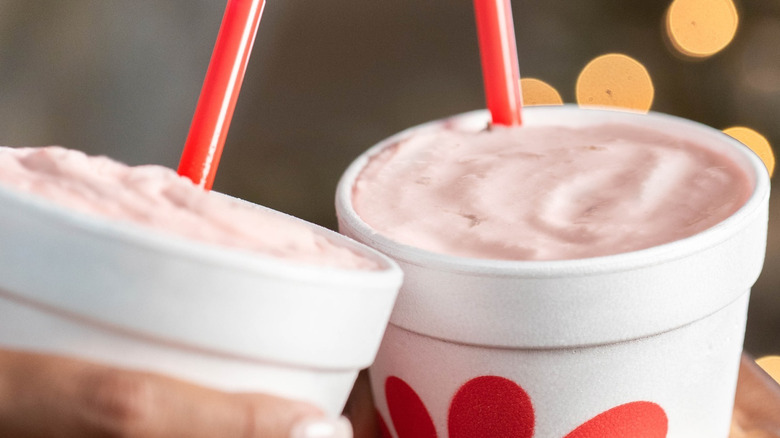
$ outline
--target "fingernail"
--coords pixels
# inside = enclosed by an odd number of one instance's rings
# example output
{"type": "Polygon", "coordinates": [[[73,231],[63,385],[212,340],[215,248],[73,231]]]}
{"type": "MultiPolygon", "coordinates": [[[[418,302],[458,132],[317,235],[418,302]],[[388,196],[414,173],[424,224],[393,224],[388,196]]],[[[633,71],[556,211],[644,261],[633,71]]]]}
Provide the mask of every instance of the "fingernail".
{"type": "Polygon", "coordinates": [[[292,429],[290,434],[290,438],[353,438],[353,432],[350,422],[343,416],[338,418],[311,418],[303,420],[295,425],[292,429]]]}

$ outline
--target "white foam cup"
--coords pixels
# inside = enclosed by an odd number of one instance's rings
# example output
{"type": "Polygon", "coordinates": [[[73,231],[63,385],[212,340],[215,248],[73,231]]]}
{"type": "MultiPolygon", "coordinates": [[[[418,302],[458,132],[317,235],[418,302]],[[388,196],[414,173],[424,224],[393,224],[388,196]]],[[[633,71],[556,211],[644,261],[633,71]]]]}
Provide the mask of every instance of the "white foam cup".
{"type": "Polygon", "coordinates": [[[341,412],[359,370],[372,364],[401,282],[401,271],[392,260],[337,233],[309,224],[317,233],[378,263],[379,270],[354,270],[300,264],[248,251],[197,242],[136,225],[85,215],[0,186],[0,348],[42,352],[76,357],[119,367],[163,373],[209,387],[232,392],[263,392],[312,402],[334,416],[341,412]]]}
{"type": "Polygon", "coordinates": [[[366,163],[381,150],[417,133],[453,124],[463,129],[484,130],[490,116],[483,110],[411,128],[379,143],[355,160],[341,178],[336,200],[340,231],[394,258],[404,270],[404,282],[370,377],[385,437],[485,437],[600,438],[614,436],[727,438],[745,329],[749,292],[762,268],[766,242],[769,180],[764,164],[745,146],[717,130],[691,121],[657,113],[641,114],[564,106],[524,108],[524,126],[551,125],[585,126],[616,122],[661,130],[709,147],[727,156],[746,171],[755,189],[746,204],[726,220],[696,235],[656,247],[616,255],[561,261],[493,261],[437,254],[392,241],[373,230],[354,211],[351,200],[353,184],[366,163]]]}

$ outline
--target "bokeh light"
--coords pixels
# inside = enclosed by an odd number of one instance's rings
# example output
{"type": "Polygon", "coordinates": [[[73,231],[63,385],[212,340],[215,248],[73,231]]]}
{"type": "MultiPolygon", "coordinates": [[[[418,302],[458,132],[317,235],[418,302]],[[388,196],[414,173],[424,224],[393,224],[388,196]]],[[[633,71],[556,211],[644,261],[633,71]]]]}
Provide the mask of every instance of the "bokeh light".
{"type": "Polygon", "coordinates": [[[766,166],[771,176],[775,167],[775,158],[770,143],[764,136],[749,128],[740,126],[723,129],[723,132],[743,143],[756,153],[762,160],[766,166]]]}
{"type": "Polygon", "coordinates": [[[563,101],[560,95],[556,89],[544,81],[534,78],[523,78],[520,80],[522,93],[523,103],[525,106],[544,105],[562,105],[563,101]]]}
{"type": "Polygon", "coordinates": [[[733,39],[736,33],[739,21],[738,13],[733,0],[674,0],[668,8],[666,16],[666,33],[673,47],[682,54],[694,58],[700,58],[712,56],[726,47],[733,39]]]}
{"type": "Polygon", "coordinates": [[[613,53],[600,56],[589,62],[582,70],[577,80],[576,87],[576,96],[578,104],[582,106],[599,106],[616,107],[646,112],[650,109],[654,96],[654,87],[650,76],[647,70],[641,63],[627,55],[613,53]]]}
{"type": "Polygon", "coordinates": [[[780,384],[780,356],[766,356],[756,360],[756,363],[776,381],[780,384]]]}

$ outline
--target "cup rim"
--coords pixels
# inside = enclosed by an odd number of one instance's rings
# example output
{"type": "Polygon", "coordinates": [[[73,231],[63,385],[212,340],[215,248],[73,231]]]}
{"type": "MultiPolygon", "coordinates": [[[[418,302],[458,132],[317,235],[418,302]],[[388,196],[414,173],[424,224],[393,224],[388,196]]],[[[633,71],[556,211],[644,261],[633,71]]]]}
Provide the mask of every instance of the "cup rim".
{"type": "Polygon", "coordinates": [[[428,122],[408,128],[381,141],[367,150],[351,163],[340,179],[337,187],[336,204],[340,222],[358,235],[374,248],[401,262],[440,271],[462,273],[475,276],[526,278],[546,278],[604,274],[627,271],[683,258],[727,240],[741,229],[740,224],[751,220],[761,209],[770,191],[769,175],[763,162],[750,148],[719,130],[695,121],[659,112],[642,113],[605,108],[579,107],[573,103],[556,106],[539,106],[524,108],[525,121],[534,121],[536,117],[557,113],[561,116],[574,113],[585,114],[589,124],[601,124],[611,120],[648,126],[648,120],[653,126],[665,125],[685,126],[686,138],[696,133],[715,138],[721,143],[732,145],[730,149],[740,154],[743,168],[754,181],[753,191],[745,204],[729,217],[709,228],[685,238],[639,250],[589,258],[535,261],[484,259],[438,253],[395,241],[383,235],[362,220],[354,209],[352,202],[353,184],[371,157],[417,131],[435,129],[443,124],[456,123],[474,127],[488,125],[490,118],[488,110],[476,110],[428,122]]]}

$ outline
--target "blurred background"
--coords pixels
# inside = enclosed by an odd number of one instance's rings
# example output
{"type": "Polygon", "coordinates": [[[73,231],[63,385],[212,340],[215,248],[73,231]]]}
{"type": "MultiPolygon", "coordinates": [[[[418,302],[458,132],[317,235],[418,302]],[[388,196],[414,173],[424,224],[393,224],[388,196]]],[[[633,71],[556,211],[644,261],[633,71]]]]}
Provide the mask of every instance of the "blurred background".
{"type": "MultiPolygon", "coordinates": [[[[431,0],[358,1],[352,0],[268,0],[214,188],[331,228],[336,226],[333,198],[338,177],[354,157],[376,142],[404,128],[440,117],[485,107],[472,5],[471,1],[431,0]]],[[[0,144],[13,146],[58,144],[134,164],[156,163],[176,168],[225,7],[225,0],[0,0],[0,144]]],[[[560,96],[561,101],[620,105],[680,115],[720,129],[738,126],[759,141],[780,146],[780,2],[771,0],[638,0],[513,0],[521,76],[544,81],[529,83],[526,103],[548,103],[560,96]]],[[[780,353],[780,200],[777,196],[771,202],[769,243],[765,269],[753,291],[745,349],[756,356],[780,353]]]]}

